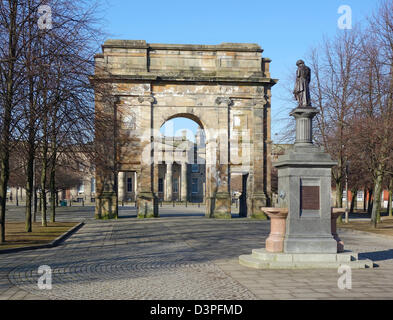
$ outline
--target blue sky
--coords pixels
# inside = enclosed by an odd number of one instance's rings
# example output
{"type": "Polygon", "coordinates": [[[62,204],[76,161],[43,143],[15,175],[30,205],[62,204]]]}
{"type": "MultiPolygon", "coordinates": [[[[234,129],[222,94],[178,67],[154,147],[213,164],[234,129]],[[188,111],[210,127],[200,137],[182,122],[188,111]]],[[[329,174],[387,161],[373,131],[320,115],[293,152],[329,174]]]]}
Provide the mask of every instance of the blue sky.
{"type": "MultiPolygon", "coordinates": [[[[286,87],[289,75],[296,70],[295,62],[299,59],[305,59],[307,65],[307,52],[314,46],[321,42],[324,35],[331,36],[339,31],[337,24],[339,18],[338,9],[341,5],[348,5],[352,8],[353,23],[361,21],[376,8],[378,0],[304,0],[244,0],[240,1],[226,0],[201,0],[197,1],[159,0],[140,1],[126,0],[107,0],[108,8],[106,15],[106,28],[111,38],[120,39],[145,40],[150,43],[218,44],[224,42],[257,43],[265,50],[263,56],[272,58],[271,71],[272,77],[281,80],[273,89],[272,112],[272,135],[274,139],[276,135],[285,123],[282,119],[289,117],[287,112],[288,104],[286,87]]],[[[188,128],[190,124],[177,121],[175,128],[188,128]]]]}

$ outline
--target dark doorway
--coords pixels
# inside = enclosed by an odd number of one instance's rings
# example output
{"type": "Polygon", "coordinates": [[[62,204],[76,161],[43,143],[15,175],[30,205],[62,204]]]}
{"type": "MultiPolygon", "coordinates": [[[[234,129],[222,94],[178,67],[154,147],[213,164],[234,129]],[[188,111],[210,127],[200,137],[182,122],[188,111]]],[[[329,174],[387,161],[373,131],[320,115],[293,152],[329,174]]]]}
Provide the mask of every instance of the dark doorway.
{"type": "Polygon", "coordinates": [[[242,176],[242,192],[240,197],[239,198],[239,216],[242,217],[247,217],[247,182],[249,175],[250,174],[245,174],[243,175],[242,176]]]}

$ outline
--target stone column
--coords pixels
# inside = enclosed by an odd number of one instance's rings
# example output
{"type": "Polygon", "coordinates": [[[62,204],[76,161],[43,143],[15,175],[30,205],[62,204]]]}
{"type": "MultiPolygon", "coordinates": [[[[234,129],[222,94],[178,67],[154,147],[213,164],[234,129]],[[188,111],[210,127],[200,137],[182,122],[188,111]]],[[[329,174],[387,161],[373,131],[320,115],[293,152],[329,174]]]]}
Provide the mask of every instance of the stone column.
{"type": "Polygon", "coordinates": [[[223,98],[219,97],[216,101],[217,105],[222,105],[223,107],[219,109],[218,123],[219,133],[216,154],[217,157],[216,162],[216,175],[217,191],[215,195],[214,214],[214,218],[225,219],[231,219],[231,207],[230,184],[230,164],[229,166],[230,159],[229,140],[230,142],[229,133],[230,135],[229,126],[229,109],[232,104],[232,99],[225,97],[223,98]]]}
{"type": "Polygon", "coordinates": [[[265,158],[266,154],[265,145],[264,118],[264,108],[267,102],[267,101],[264,97],[260,99],[255,99],[252,101],[253,115],[253,128],[252,126],[253,134],[253,175],[250,177],[252,185],[250,204],[251,208],[248,208],[248,215],[256,219],[267,219],[266,215],[261,208],[266,206],[267,201],[265,179],[265,158]]]}
{"type": "Polygon", "coordinates": [[[311,108],[297,108],[289,115],[293,116],[296,120],[296,139],[295,144],[299,146],[309,146],[313,144],[312,140],[313,138],[312,120],[318,112],[311,108]]]}
{"type": "Polygon", "coordinates": [[[166,187],[165,200],[168,201],[172,201],[173,183],[172,185],[173,177],[173,168],[172,170],[173,164],[171,163],[167,163],[166,166],[167,171],[166,172],[166,187]]]}
{"type": "Polygon", "coordinates": [[[188,192],[187,185],[187,163],[183,162],[181,165],[181,201],[185,202],[186,200],[187,202],[187,196],[188,192]]]}
{"type": "Polygon", "coordinates": [[[150,136],[145,134],[141,136],[141,148],[142,152],[141,157],[140,190],[138,194],[138,218],[151,218],[157,215],[158,202],[153,188],[154,182],[154,144],[152,110],[155,101],[154,97],[148,96],[142,96],[137,99],[145,111],[141,113],[141,118],[140,120],[142,128],[151,128],[151,132],[150,136]]]}
{"type": "Polygon", "coordinates": [[[133,173],[134,189],[134,194],[135,200],[137,199],[138,195],[138,176],[137,172],[135,172],[133,173]]]}
{"type": "Polygon", "coordinates": [[[216,174],[216,142],[213,138],[210,137],[206,139],[206,177],[205,200],[205,207],[206,205],[205,214],[206,218],[213,218],[214,206],[214,196],[217,189],[217,182],[215,178],[216,174]]]}
{"type": "Polygon", "coordinates": [[[272,161],[271,157],[272,153],[272,148],[273,142],[271,138],[271,89],[267,89],[267,97],[266,112],[265,116],[266,120],[266,148],[267,146],[266,155],[266,188],[267,204],[268,206],[272,206],[273,202],[272,196],[271,180],[272,172],[271,173],[272,165],[272,161]]]}
{"type": "Polygon", "coordinates": [[[206,201],[206,182],[205,180],[202,184],[202,201],[205,205],[206,201]]]}
{"type": "Polygon", "coordinates": [[[100,117],[104,117],[108,119],[108,127],[104,128],[107,130],[96,130],[95,140],[99,149],[99,152],[103,158],[96,166],[96,196],[95,219],[112,219],[117,217],[118,211],[117,180],[117,175],[112,172],[117,170],[117,120],[117,106],[120,102],[118,96],[113,96],[106,99],[103,98],[96,101],[96,111],[100,117]],[[108,141],[114,142],[109,144],[108,141]]]}
{"type": "Polygon", "coordinates": [[[126,185],[125,187],[126,180],[125,182],[126,176],[125,172],[119,172],[118,177],[118,194],[119,200],[120,202],[125,200],[126,190],[126,185]]]}

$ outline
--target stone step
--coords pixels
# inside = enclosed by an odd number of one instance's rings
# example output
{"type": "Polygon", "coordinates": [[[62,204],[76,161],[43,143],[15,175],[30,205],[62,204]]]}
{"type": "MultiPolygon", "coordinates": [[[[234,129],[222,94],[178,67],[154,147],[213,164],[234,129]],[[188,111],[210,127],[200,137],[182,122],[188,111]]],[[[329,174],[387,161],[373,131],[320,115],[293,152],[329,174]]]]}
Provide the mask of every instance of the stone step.
{"type": "Polygon", "coordinates": [[[358,260],[358,253],[347,252],[335,254],[300,254],[278,253],[271,253],[266,251],[266,249],[255,249],[251,251],[253,256],[258,259],[265,261],[288,262],[311,262],[315,261],[320,262],[349,262],[358,260]]]}
{"type": "MultiPolygon", "coordinates": [[[[308,259],[301,260],[297,259],[297,261],[272,260],[266,259],[270,256],[264,256],[262,251],[260,253],[265,259],[259,258],[254,251],[252,255],[243,255],[239,257],[239,263],[245,266],[258,269],[337,269],[341,266],[348,266],[353,269],[373,268],[374,266],[373,262],[370,260],[331,261],[321,260],[316,260],[316,255],[312,260],[308,259]]],[[[275,257],[273,255],[269,257],[275,257]]],[[[258,253],[257,249],[256,253],[258,253]]]]}

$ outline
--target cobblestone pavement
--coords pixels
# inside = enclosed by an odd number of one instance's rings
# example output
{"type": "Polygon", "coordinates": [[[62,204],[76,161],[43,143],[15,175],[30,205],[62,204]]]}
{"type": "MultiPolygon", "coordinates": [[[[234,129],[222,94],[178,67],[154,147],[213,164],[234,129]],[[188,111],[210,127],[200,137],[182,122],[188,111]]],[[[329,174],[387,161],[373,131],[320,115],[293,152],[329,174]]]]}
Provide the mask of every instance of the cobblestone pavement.
{"type": "MultiPolygon", "coordinates": [[[[269,222],[238,219],[227,221],[204,219],[203,208],[172,208],[168,206],[161,209],[163,218],[151,220],[136,220],[134,208],[121,208],[121,219],[114,221],[99,221],[88,219],[84,227],[58,247],[54,248],[0,255],[0,299],[197,299],[393,299],[393,240],[359,232],[341,231],[340,235],[348,249],[360,253],[360,258],[373,259],[379,268],[352,271],[352,290],[338,290],[337,281],[340,276],[336,270],[256,270],[241,266],[238,262],[238,255],[249,254],[253,248],[262,248],[269,231],[269,222]],[[49,265],[52,269],[52,290],[38,290],[37,281],[39,276],[37,270],[40,265],[49,265]],[[186,212],[186,216],[180,218],[181,212],[186,212]]],[[[81,214],[87,218],[86,212],[94,213],[92,207],[81,214]]]]}

